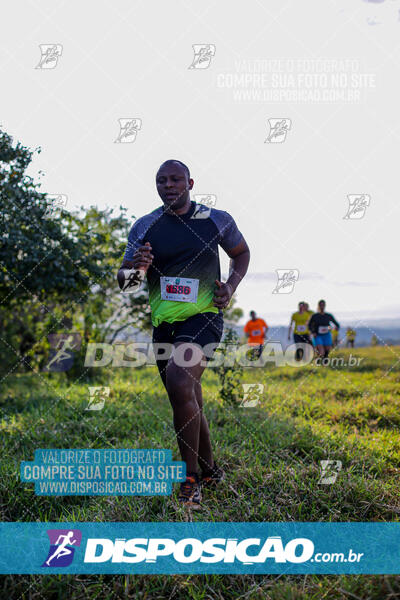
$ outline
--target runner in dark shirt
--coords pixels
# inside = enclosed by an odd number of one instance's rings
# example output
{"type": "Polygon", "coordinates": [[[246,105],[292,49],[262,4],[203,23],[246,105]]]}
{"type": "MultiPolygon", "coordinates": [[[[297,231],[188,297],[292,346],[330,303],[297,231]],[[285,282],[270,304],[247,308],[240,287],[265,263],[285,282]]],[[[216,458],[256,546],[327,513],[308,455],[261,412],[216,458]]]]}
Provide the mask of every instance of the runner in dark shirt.
{"type": "Polygon", "coordinates": [[[186,166],[179,161],[169,160],[161,165],[156,177],[157,190],[164,204],[136,221],[129,234],[127,248],[117,277],[122,290],[125,280],[125,268],[146,271],[153,328],[153,341],[158,369],[173,409],[174,425],[182,458],[186,463],[187,479],[181,486],[179,500],[187,506],[198,509],[201,499],[200,483],[204,486],[217,483],[225,475],[214,461],[207,421],[203,412],[203,401],[200,380],[206,364],[221,339],[223,330],[223,309],[227,307],[235,290],[247,271],[250,253],[247,245],[234,220],[227,212],[191,202],[189,193],[194,183],[186,166]],[[230,272],[227,282],[221,283],[218,245],[231,257],[230,272]],[[182,364],[182,354],[178,349],[184,343],[197,364],[189,366],[182,364]],[[156,345],[173,344],[173,355],[160,355],[156,345]],[[201,481],[198,474],[198,466],[202,471],[201,481]]]}
{"type": "Polygon", "coordinates": [[[332,314],[324,312],[326,304],[324,300],[320,300],[318,304],[318,313],[313,314],[308,324],[309,329],[314,338],[315,344],[320,358],[323,364],[327,362],[328,356],[332,346],[331,324],[333,323],[337,329],[341,328],[339,324],[332,314]]]}

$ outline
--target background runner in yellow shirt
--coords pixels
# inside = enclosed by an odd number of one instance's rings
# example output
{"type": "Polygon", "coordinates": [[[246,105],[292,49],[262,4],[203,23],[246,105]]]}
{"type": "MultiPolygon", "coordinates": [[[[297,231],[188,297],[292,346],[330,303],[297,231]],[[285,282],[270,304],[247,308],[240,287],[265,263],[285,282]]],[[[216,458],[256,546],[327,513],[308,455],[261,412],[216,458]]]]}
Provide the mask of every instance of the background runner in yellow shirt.
{"type": "Polygon", "coordinates": [[[354,343],[356,335],[356,331],[352,328],[351,327],[347,327],[346,332],[346,347],[350,347],[354,348],[354,343]]]}
{"type": "MultiPolygon", "coordinates": [[[[288,333],[288,340],[290,340],[292,331],[292,326],[294,323],[294,331],[293,336],[295,344],[304,344],[304,343],[312,345],[309,333],[308,324],[309,319],[311,318],[312,312],[305,308],[309,306],[304,302],[300,302],[298,305],[299,310],[291,315],[288,333]]],[[[295,357],[297,361],[301,360],[304,354],[304,349],[300,347],[296,350],[295,357]]]]}

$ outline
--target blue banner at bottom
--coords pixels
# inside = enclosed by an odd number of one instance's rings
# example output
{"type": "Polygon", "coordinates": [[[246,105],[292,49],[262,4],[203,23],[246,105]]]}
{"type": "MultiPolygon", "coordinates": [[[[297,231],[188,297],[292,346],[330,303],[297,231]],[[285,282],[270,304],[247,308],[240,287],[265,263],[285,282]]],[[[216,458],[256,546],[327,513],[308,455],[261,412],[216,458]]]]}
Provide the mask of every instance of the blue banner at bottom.
{"type": "Polygon", "coordinates": [[[1,543],[0,550],[0,574],[131,574],[210,574],[400,574],[400,523],[310,523],[298,522],[276,523],[272,522],[254,523],[204,523],[147,522],[137,523],[116,522],[102,523],[2,522],[0,526],[1,543]]]}

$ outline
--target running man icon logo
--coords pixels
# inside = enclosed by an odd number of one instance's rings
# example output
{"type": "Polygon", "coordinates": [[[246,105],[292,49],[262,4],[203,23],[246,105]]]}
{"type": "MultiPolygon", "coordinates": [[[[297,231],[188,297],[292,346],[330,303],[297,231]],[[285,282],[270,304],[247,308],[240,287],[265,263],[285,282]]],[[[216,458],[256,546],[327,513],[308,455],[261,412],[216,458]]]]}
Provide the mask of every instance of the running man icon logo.
{"type": "Polygon", "coordinates": [[[110,387],[100,386],[94,387],[89,387],[89,397],[90,395],[89,403],[85,410],[89,410],[94,411],[102,410],[105,404],[105,400],[110,396],[110,387]]]}
{"type": "Polygon", "coordinates": [[[264,389],[264,385],[258,383],[256,384],[242,384],[244,395],[243,399],[239,407],[256,407],[259,403],[260,397],[264,389]]]}
{"type": "Polygon", "coordinates": [[[145,274],[145,270],[125,269],[123,271],[124,277],[124,281],[123,286],[121,289],[121,293],[131,293],[135,292],[140,289],[141,285],[144,280],[145,274]]]}
{"type": "Polygon", "coordinates": [[[194,44],[192,46],[194,53],[194,57],[191,65],[187,68],[192,69],[207,69],[210,65],[212,57],[215,56],[216,46],[212,44],[194,44]]]}
{"type": "Polygon", "coordinates": [[[363,218],[366,212],[366,208],[370,205],[371,196],[367,194],[351,194],[347,196],[349,202],[349,206],[346,214],[342,219],[359,219],[363,218]]]}
{"type": "Polygon", "coordinates": [[[82,534],[80,530],[74,529],[52,529],[47,531],[50,543],[49,551],[46,559],[41,566],[44,567],[67,567],[72,563],[74,556],[75,548],[80,546],[82,538],[82,534]]]}
{"type": "Polygon", "coordinates": [[[342,468],[342,462],[339,460],[320,460],[321,472],[321,476],[317,484],[322,484],[329,485],[335,483],[338,475],[342,468]]]}
{"type": "Polygon", "coordinates": [[[193,219],[205,219],[209,217],[211,212],[211,207],[202,205],[203,204],[196,204],[195,210],[190,218],[193,219]]]}
{"type": "Polygon", "coordinates": [[[62,55],[63,46],[59,44],[40,44],[39,46],[41,53],[41,57],[38,65],[34,68],[39,69],[53,69],[57,66],[59,57],[62,55]]]}
{"type": "Polygon", "coordinates": [[[212,194],[194,194],[195,203],[200,204],[211,208],[216,206],[216,195],[212,194]]]}
{"type": "Polygon", "coordinates": [[[53,218],[58,215],[61,211],[61,209],[65,207],[67,203],[67,196],[64,194],[47,194],[47,205],[46,210],[42,218],[53,218]]]}
{"type": "Polygon", "coordinates": [[[59,334],[48,334],[48,340],[51,348],[50,353],[50,359],[48,363],[44,368],[44,371],[64,372],[68,370],[72,367],[74,359],[74,351],[80,350],[81,344],[81,335],[78,333],[63,333],[59,334]]]}
{"type": "Polygon", "coordinates": [[[137,132],[141,129],[142,125],[142,120],[139,118],[122,118],[118,119],[120,128],[120,131],[114,143],[132,143],[136,140],[137,132]]]}
{"type": "Polygon", "coordinates": [[[285,118],[278,119],[274,118],[275,119],[268,119],[269,129],[269,134],[264,143],[283,143],[286,139],[287,132],[291,129],[291,119],[285,118]]]}
{"type": "Polygon", "coordinates": [[[296,269],[277,269],[276,272],[278,277],[278,281],[276,286],[272,293],[287,294],[292,292],[295,284],[299,277],[299,271],[296,269]]]}

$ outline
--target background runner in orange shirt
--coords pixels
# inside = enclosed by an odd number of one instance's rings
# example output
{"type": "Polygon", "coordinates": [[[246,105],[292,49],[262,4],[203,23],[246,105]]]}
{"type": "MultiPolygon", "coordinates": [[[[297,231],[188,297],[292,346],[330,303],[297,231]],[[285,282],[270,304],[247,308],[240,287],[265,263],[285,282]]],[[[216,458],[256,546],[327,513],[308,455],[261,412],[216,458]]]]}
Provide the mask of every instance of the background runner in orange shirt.
{"type": "Polygon", "coordinates": [[[250,311],[250,320],[245,324],[244,328],[244,332],[248,340],[248,344],[255,349],[257,357],[259,358],[262,352],[263,347],[268,326],[264,320],[260,318],[257,318],[255,311],[250,311]]]}

